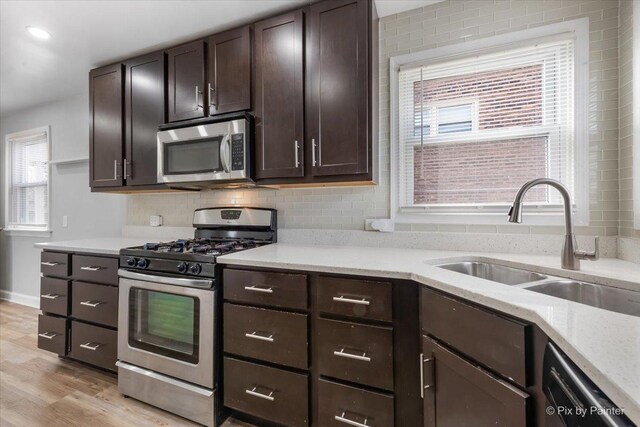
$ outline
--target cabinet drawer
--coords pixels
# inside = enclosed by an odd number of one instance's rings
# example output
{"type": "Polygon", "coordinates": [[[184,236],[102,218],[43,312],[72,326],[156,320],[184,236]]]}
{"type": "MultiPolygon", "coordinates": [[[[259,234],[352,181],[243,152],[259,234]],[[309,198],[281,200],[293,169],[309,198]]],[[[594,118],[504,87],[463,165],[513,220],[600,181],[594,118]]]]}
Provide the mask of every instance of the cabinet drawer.
{"type": "Polygon", "coordinates": [[[258,308],[254,308],[224,303],[224,351],[230,353],[303,369],[308,367],[307,352],[307,315],[283,312],[258,308]]]}
{"type": "Polygon", "coordinates": [[[262,418],[282,425],[295,427],[308,425],[308,376],[225,357],[224,362],[224,379],[225,384],[224,397],[224,405],[230,408],[262,418]]]}
{"type": "Polygon", "coordinates": [[[118,284],[118,258],[99,257],[79,255],[74,255],[72,260],[73,270],[73,278],[77,280],[116,285],[118,284]]]}
{"type": "Polygon", "coordinates": [[[287,308],[306,310],[308,305],[307,288],[307,276],[303,274],[295,274],[229,269],[224,269],[224,296],[226,300],[243,303],[264,305],[287,308]]]}
{"type": "Polygon", "coordinates": [[[393,330],[389,327],[368,326],[324,319],[318,319],[318,368],[320,374],[331,377],[389,390],[393,390],[394,383],[393,372],[393,330]]]}
{"type": "Polygon", "coordinates": [[[70,265],[71,256],[67,253],[42,251],[41,256],[41,272],[44,276],[67,277],[70,275],[71,269],[71,263],[70,265]]]}
{"type": "Polygon", "coordinates": [[[70,281],[48,277],[41,277],[40,304],[40,309],[45,313],[50,313],[65,316],[69,315],[69,291],[70,281]]]}
{"type": "Polygon", "coordinates": [[[320,378],[318,386],[318,403],[319,413],[318,426],[328,426],[343,427],[346,425],[394,426],[394,398],[390,395],[367,391],[353,387],[337,384],[320,378]]]}
{"type": "Polygon", "coordinates": [[[84,320],[113,327],[117,327],[118,313],[118,288],[110,286],[74,281],[72,285],[72,309],[71,314],[75,318],[84,320]]]}
{"type": "Polygon", "coordinates": [[[109,329],[91,325],[76,321],[71,321],[71,343],[69,357],[116,372],[116,368],[115,363],[117,359],[117,332],[109,329]]]}
{"type": "Polygon", "coordinates": [[[392,285],[388,282],[349,279],[343,278],[320,276],[317,285],[317,304],[320,312],[359,318],[379,320],[392,322],[392,285]]]}
{"type": "Polygon", "coordinates": [[[66,355],[68,330],[68,320],[65,318],[46,315],[39,315],[38,320],[38,348],[55,353],[62,356],[66,355]]]}
{"type": "Polygon", "coordinates": [[[421,289],[421,314],[422,330],[426,333],[436,337],[474,360],[525,387],[529,385],[526,378],[527,332],[527,325],[472,306],[427,289],[421,289]]]}

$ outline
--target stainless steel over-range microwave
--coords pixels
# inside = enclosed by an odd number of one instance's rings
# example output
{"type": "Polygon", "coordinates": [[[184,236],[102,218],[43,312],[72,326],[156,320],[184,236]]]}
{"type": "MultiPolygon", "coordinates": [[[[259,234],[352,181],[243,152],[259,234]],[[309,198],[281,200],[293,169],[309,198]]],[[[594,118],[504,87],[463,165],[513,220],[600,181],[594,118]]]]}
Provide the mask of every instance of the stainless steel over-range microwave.
{"type": "Polygon", "coordinates": [[[252,184],[252,152],[253,118],[248,114],[243,113],[223,117],[216,121],[203,124],[186,123],[179,125],[164,125],[157,134],[158,154],[158,182],[177,187],[208,187],[242,185],[252,184]]]}

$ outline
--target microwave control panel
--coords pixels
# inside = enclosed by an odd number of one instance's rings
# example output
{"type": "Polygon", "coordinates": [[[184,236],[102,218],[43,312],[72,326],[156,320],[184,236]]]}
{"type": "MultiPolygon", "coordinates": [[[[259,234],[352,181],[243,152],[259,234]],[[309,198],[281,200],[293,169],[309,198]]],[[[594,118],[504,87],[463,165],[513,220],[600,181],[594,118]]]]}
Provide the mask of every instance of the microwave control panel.
{"type": "Polygon", "coordinates": [[[241,133],[237,134],[231,134],[231,171],[240,170],[244,170],[244,159],[245,155],[244,150],[244,134],[241,133]]]}

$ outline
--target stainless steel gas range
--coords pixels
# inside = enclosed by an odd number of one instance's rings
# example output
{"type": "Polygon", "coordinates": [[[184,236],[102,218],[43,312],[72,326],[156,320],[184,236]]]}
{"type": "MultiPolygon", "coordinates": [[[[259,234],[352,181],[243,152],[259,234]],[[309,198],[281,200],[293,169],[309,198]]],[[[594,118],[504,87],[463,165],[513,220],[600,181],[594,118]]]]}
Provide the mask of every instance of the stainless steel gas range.
{"type": "Polygon", "coordinates": [[[122,394],[132,397],[205,425],[212,426],[218,423],[218,401],[219,339],[220,289],[221,271],[215,260],[218,256],[275,242],[277,236],[276,211],[271,209],[230,207],[195,210],[193,224],[196,229],[194,238],[163,243],[148,243],[143,246],[120,250],[118,344],[118,388],[122,394]]]}

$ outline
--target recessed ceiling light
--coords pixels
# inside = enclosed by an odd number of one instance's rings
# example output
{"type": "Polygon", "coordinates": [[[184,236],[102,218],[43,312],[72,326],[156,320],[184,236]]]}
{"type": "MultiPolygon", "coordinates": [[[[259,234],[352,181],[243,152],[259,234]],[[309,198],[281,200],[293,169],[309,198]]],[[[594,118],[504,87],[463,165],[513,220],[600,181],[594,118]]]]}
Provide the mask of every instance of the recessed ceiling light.
{"type": "Polygon", "coordinates": [[[27,26],[26,28],[32,36],[33,36],[40,39],[47,39],[51,38],[51,34],[46,31],[42,29],[35,27],[31,26],[27,26]]]}

